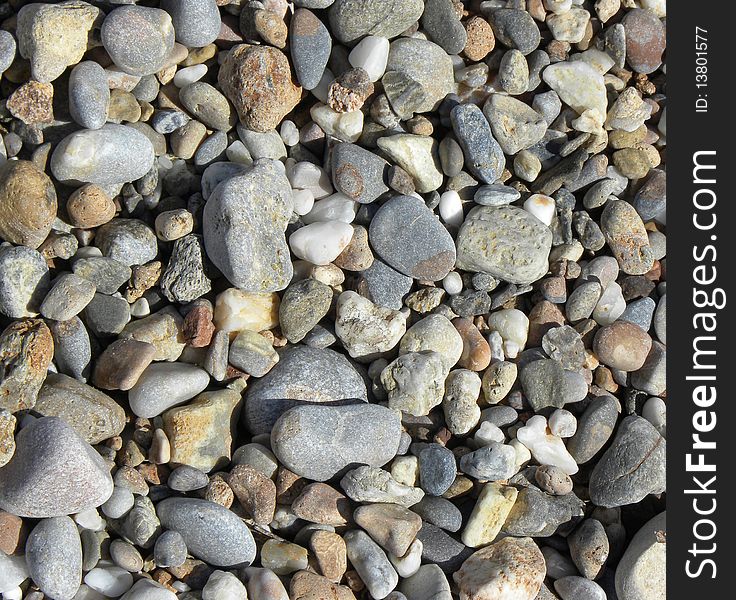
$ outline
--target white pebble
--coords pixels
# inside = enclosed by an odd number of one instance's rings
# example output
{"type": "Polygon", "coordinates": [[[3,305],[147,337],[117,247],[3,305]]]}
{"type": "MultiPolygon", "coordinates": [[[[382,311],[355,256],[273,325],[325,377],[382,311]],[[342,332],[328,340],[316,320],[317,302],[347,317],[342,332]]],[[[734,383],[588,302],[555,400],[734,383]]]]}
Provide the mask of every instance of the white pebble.
{"type": "Polygon", "coordinates": [[[382,77],[386,70],[387,63],[389,52],[389,40],[384,37],[369,35],[362,39],[353,49],[349,54],[348,60],[353,67],[362,68],[367,72],[371,81],[376,82],[382,77]]]}
{"type": "Polygon", "coordinates": [[[506,357],[515,358],[525,347],[529,329],[529,319],[523,312],[517,309],[505,309],[491,313],[488,319],[488,324],[491,330],[497,331],[501,336],[503,340],[503,348],[506,357]]]}
{"type": "Polygon", "coordinates": [[[246,588],[243,584],[236,576],[231,573],[219,570],[215,570],[208,579],[201,593],[202,600],[247,600],[248,596],[246,588]]]}
{"type": "Polygon", "coordinates": [[[515,465],[517,470],[521,469],[524,466],[531,460],[532,455],[528,448],[521,443],[518,439],[514,438],[507,444],[514,448],[516,455],[516,460],[515,465]]]}
{"type": "Polygon", "coordinates": [[[360,137],[363,131],[364,114],[359,110],[349,112],[339,113],[335,111],[329,106],[325,104],[317,103],[311,108],[310,113],[311,117],[325,133],[345,142],[356,142],[360,137]]]}
{"type": "Polygon", "coordinates": [[[97,567],[88,572],[84,578],[84,583],[94,590],[106,596],[113,598],[120,596],[130,589],[133,584],[133,578],[131,573],[119,567],[113,566],[103,568],[97,567]]]}
{"type": "Polygon", "coordinates": [[[7,556],[4,552],[0,552],[0,593],[7,591],[12,591],[28,578],[28,572],[26,562],[23,556],[7,556]]]}
{"type": "Polygon", "coordinates": [[[448,294],[453,295],[458,294],[462,291],[463,287],[463,283],[462,278],[460,274],[452,270],[442,281],[443,287],[448,294]]]}
{"type": "Polygon", "coordinates": [[[504,341],[501,335],[498,331],[491,331],[487,337],[491,353],[491,357],[492,361],[505,361],[505,356],[503,345],[504,341]]]}
{"type": "Polygon", "coordinates": [[[150,306],[148,301],[145,297],[141,297],[132,304],[130,309],[132,316],[139,318],[147,316],[151,314],[150,306]]]}
{"type": "Polygon", "coordinates": [[[3,600],[21,600],[23,597],[23,591],[20,587],[16,587],[2,592],[2,596],[3,600]]]}
{"type": "Polygon", "coordinates": [[[390,471],[393,478],[398,482],[406,486],[415,487],[418,481],[419,476],[418,459],[411,454],[406,456],[397,456],[392,462],[390,471]]]}
{"type": "Polygon", "coordinates": [[[555,202],[553,198],[542,194],[533,194],[524,202],[523,209],[536,217],[547,226],[551,225],[555,214],[555,202]]]}
{"type": "Polygon", "coordinates": [[[483,421],[476,432],[473,439],[478,447],[482,447],[490,445],[493,442],[498,442],[502,443],[505,442],[505,437],[503,431],[495,424],[489,421],[483,421]]]}
{"type": "Polygon", "coordinates": [[[286,146],[293,147],[299,142],[299,131],[293,121],[289,120],[284,120],[281,125],[279,132],[282,140],[286,146]]]}
{"type": "Polygon", "coordinates": [[[457,191],[449,190],[440,195],[439,208],[439,212],[442,219],[446,224],[455,227],[459,227],[462,223],[464,219],[463,208],[461,199],[457,191]]]}
{"type": "Polygon", "coordinates": [[[290,600],[287,592],[278,576],[269,569],[252,567],[245,570],[248,580],[247,587],[249,598],[260,600],[290,600]]]}
{"type": "Polygon", "coordinates": [[[198,64],[191,66],[182,68],[176,72],[173,79],[174,85],[178,88],[182,88],[203,78],[208,69],[206,64],[198,64]]]}
{"type": "Polygon", "coordinates": [[[105,522],[99,514],[96,509],[93,508],[76,514],[73,518],[75,522],[83,528],[95,531],[102,531],[105,527],[105,522]]]}
{"type": "Polygon", "coordinates": [[[292,190],[292,199],[294,208],[294,212],[298,215],[303,216],[309,213],[313,208],[315,201],[313,193],[307,189],[302,190],[292,190]]]}
{"type": "Polygon", "coordinates": [[[550,415],[548,423],[549,428],[552,434],[561,438],[570,438],[576,433],[577,427],[577,421],[575,416],[571,412],[561,408],[556,410],[550,415]]]}
{"type": "Polygon", "coordinates": [[[608,284],[595,307],[591,316],[599,325],[604,326],[609,325],[616,321],[626,309],[626,303],[620,285],[614,281],[608,284]]]}
{"type": "Polygon", "coordinates": [[[241,140],[234,140],[226,149],[226,157],[232,162],[245,165],[251,165],[253,161],[250,153],[241,140]]]}
{"type": "Polygon", "coordinates": [[[329,221],[331,222],[314,223],[303,227],[294,232],[289,239],[289,244],[292,251],[297,257],[317,265],[325,265],[331,263],[351,241],[354,231],[351,225],[338,221],[329,221]]]}
{"type": "Polygon", "coordinates": [[[642,409],[642,416],[652,424],[659,432],[664,437],[666,437],[666,404],[660,397],[650,397],[645,403],[642,409]]]}
{"type": "Polygon", "coordinates": [[[547,419],[540,415],[535,415],[528,420],[525,425],[517,430],[516,438],[529,449],[535,460],[542,465],[550,465],[558,467],[569,475],[577,473],[578,467],[575,461],[568,452],[561,438],[547,433],[547,419]]]}
{"type": "Polygon", "coordinates": [[[544,4],[545,8],[555,14],[562,14],[567,12],[571,9],[572,5],[572,0],[544,0],[544,4]]]}
{"type": "Polygon", "coordinates": [[[397,557],[388,552],[387,555],[391,563],[400,577],[405,578],[412,576],[418,571],[421,565],[421,556],[423,549],[423,544],[419,539],[415,539],[411,544],[405,555],[401,557],[397,557]]]}
{"type": "Polygon", "coordinates": [[[310,162],[303,161],[297,163],[287,172],[287,176],[293,188],[298,189],[309,189],[313,194],[315,199],[321,199],[333,194],[333,189],[330,176],[324,169],[310,162]]]}
{"type": "Polygon", "coordinates": [[[311,211],[302,217],[303,222],[307,224],[337,220],[346,223],[351,223],[355,218],[359,204],[351,198],[341,193],[337,193],[321,200],[315,201],[311,211]]]}
{"type": "Polygon", "coordinates": [[[326,68],[319,83],[311,92],[321,103],[326,103],[328,99],[328,95],[331,84],[335,79],[334,75],[330,69],[326,68]]]}

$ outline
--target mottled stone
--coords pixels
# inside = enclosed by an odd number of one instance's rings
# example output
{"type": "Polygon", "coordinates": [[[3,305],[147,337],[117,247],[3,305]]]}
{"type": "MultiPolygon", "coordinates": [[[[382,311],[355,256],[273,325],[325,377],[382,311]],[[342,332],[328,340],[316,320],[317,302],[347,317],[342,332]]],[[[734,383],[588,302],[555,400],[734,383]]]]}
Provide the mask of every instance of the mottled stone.
{"type": "Polygon", "coordinates": [[[0,374],[0,408],[4,408],[12,412],[33,408],[36,403],[39,391],[46,377],[46,373],[53,357],[54,346],[51,332],[42,320],[36,319],[14,321],[0,335],[0,366],[3,370],[0,374]]]}
{"type": "Polygon", "coordinates": [[[45,595],[56,600],[72,600],[79,588],[82,576],[82,545],[77,527],[73,520],[66,515],[42,520],[34,528],[28,536],[25,553],[29,574],[34,582],[45,595]]]}
{"type": "Polygon", "coordinates": [[[505,166],[505,157],[501,147],[494,137],[487,119],[476,105],[468,103],[458,105],[452,109],[450,116],[453,129],[464,154],[465,162],[470,172],[484,182],[492,184],[499,178],[505,166]]]}
{"type": "Polygon", "coordinates": [[[52,181],[31,162],[22,160],[5,162],[0,168],[0,236],[6,241],[36,249],[47,238],[57,211],[57,197],[52,181]]]}

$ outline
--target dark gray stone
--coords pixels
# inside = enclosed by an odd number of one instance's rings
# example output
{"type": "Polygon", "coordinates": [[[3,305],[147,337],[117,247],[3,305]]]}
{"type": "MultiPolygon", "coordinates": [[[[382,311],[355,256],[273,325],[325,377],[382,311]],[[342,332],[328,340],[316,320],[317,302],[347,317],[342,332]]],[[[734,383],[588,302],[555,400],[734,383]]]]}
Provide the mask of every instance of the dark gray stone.
{"type": "Polygon", "coordinates": [[[455,460],[453,453],[442,445],[433,443],[423,449],[418,456],[420,483],[421,488],[429,495],[434,496],[441,496],[451,486],[455,479],[457,470],[455,460]]]}
{"type": "Polygon", "coordinates": [[[159,283],[163,295],[172,302],[187,303],[199,298],[211,290],[211,282],[206,273],[205,266],[205,251],[201,236],[191,234],[175,241],[170,259],[159,283]]]}
{"type": "Polygon", "coordinates": [[[523,10],[506,8],[493,11],[488,17],[496,39],[509,48],[515,48],[521,51],[524,55],[528,55],[538,47],[541,37],[539,29],[531,15],[523,10]]]}
{"type": "Polygon", "coordinates": [[[375,304],[382,307],[398,310],[403,306],[403,299],[410,291],[413,283],[413,279],[396,270],[381,260],[376,258],[368,269],[361,272],[360,287],[361,294],[363,294],[375,304]]]}
{"type": "Polygon", "coordinates": [[[466,164],[471,173],[487,184],[493,184],[500,176],[505,166],[505,158],[503,150],[494,137],[491,128],[482,111],[474,104],[468,103],[455,106],[450,113],[451,122],[455,134],[464,154],[466,164]]]}
{"type": "Polygon", "coordinates": [[[421,20],[422,27],[432,40],[439,45],[450,55],[459,54],[464,48],[467,42],[467,33],[459,18],[451,0],[425,0],[425,5],[421,20]]]}
{"type": "Polygon", "coordinates": [[[282,332],[289,342],[295,344],[301,341],[319,322],[327,313],[331,305],[333,294],[332,290],[329,286],[314,279],[308,278],[294,283],[285,290],[279,308],[279,321],[282,332]]]}
{"type": "Polygon", "coordinates": [[[463,516],[459,509],[449,500],[445,498],[433,496],[425,496],[421,501],[411,507],[412,511],[420,515],[424,521],[428,523],[450,532],[458,532],[462,526],[463,516]]]}
{"type": "Polygon", "coordinates": [[[219,36],[221,27],[221,19],[219,9],[215,0],[163,0],[160,7],[170,14],[175,31],[176,41],[188,47],[198,48],[206,46],[214,41],[219,36]]]}
{"type": "Polygon", "coordinates": [[[389,163],[375,154],[357,145],[348,143],[339,143],[334,147],[332,155],[332,180],[336,189],[361,204],[367,204],[374,201],[388,190],[385,180],[389,163]]]}
{"type": "Polygon", "coordinates": [[[332,40],[329,32],[320,19],[312,12],[305,8],[299,8],[294,13],[291,19],[289,37],[292,62],[297,79],[302,87],[307,90],[312,90],[319,84],[329,59],[332,46],[332,40]]]}

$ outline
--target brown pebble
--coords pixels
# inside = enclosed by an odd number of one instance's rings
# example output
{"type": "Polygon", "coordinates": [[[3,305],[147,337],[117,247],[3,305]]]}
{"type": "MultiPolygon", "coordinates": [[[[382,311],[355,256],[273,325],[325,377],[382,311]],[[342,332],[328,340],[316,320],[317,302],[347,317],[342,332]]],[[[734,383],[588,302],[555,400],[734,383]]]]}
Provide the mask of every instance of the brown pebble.
{"type": "Polygon", "coordinates": [[[374,541],[395,556],[403,556],[408,550],[422,526],[422,520],[419,515],[397,504],[378,503],[358,507],[354,513],[354,521],[368,533],[374,541]]]}
{"type": "Polygon", "coordinates": [[[289,596],[291,600],[355,600],[355,597],[351,589],[345,586],[335,584],[325,577],[319,575],[308,571],[299,571],[291,577],[289,592],[289,596]]]}
{"type": "Polygon", "coordinates": [[[452,320],[453,325],[460,335],[463,341],[463,350],[457,365],[463,368],[478,372],[484,370],[490,363],[491,357],[490,346],[478,329],[469,318],[457,318],[452,320]]]}
{"type": "Polygon", "coordinates": [[[276,14],[267,10],[256,10],[253,15],[253,24],[256,32],[265,43],[281,49],[285,48],[288,33],[288,29],[283,20],[276,14]]]}
{"type": "Polygon", "coordinates": [[[571,492],[573,487],[573,483],[571,479],[564,471],[557,467],[550,465],[540,465],[535,471],[535,480],[542,490],[554,495],[559,496],[565,495],[571,492]]]}
{"type": "Polygon", "coordinates": [[[652,346],[652,339],[648,334],[635,324],[623,321],[617,321],[612,324],[599,329],[595,336],[593,343],[593,350],[600,362],[609,367],[629,372],[638,370],[642,367],[652,346]]]}
{"type": "Polygon", "coordinates": [[[66,210],[71,224],[75,227],[83,229],[94,228],[109,222],[116,215],[116,208],[113,201],[101,187],[91,183],[83,186],[72,193],[67,201],[66,210]]]}
{"type": "Polygon", "coordinates": [[[267,525],[273,520],[276,507],[276,486],[272,480],[256,469],[248,465],[235,465],[228,477],[227,481],[244,509],[249,514],[256,524],[267,525]]]}
{"type": "Polygon", "coordinates": [[[479,16],[473,16],[464,23],[467,34],[467,41],[463,52],[468,59],[475,62],[479,61],[486,57],[495,47],[495,37],[492,29],[488,21],[479,16]]]}
{"type": "Polygon", "coordinates": [[[360,225],[353,225],[353,236],[350,242],[341,253],[333,262],[339,268],[351,271],[363,271],[370,267],[374,261],[374,256],[370,248],[368,240],[368,232],[366,228],[360,225]]]}
{"type": "Polygon", "coordinates": [[[659,68],[666,45],[666,38],[665,29],[660,20],[654,13],[648,10],[636,8],[627,12],[620,23],[624,26],[626,45],[626,61],[636,73],[649,74],[659,68]]]}
{"type": "Polygon", "coordinates": [[[339,583],[347,569],[346,545],[342,537],[336,533],[328,531],[315,531],[311,536],[309,544],[311,551],[314,553],[319,569],[323,576],[335,583],[339,583]]]}
{"type": "Polygon", "coordinates": [[[136,122],[141,120],[142,112],[141,106],[136,98],[132,93],[118,89],[112,89],[110,95],[110,100],[107,120],[114,123],[131,122],[136,122]]]}
{"type": "Polygon", "coordinates": [[[563,325],[565,322],[565,317],[560,307],[544,299],[533,307],[528,316],[530,324],[527,345],[529,347],[537,347],[541,345],[542,338],[549,329],[563,325]]]}
{"type": "Polygon", "coordinates": [[[282,466],[278,468],[276,479],[277,493],[277,500],[279,504],[286,504],[290,505],[301,493],[307,483],[305,479],[282,466]]]}
{"type": "Polygon", "coordinates": [[[54,121],[53,102],[54,86],[49,83],[43,83],[31,80],[17,88],[8,98],[6,104],[8,111],[15,117],[28,124],[50,123],[54,121]]]}
{"type": "Polygon", "coordinates": [[[209,501],[217,503],[226,508],[230,508],[235,498],[233,490],[224,479],[221,475],[215,475],[210,481],[206,488],[204,498],[209,501]]]}
{"type": "Polygon", "coordinates": [[[393,165],[389,168],[387,184],[392,190],[404,195],[410,195],[415,192],[415,188],[413,178],[403,169],[397,165],[393,165]]]}
{"type": "Polygon", "coordinates": [[[124,338],[112,342],[97,359],[93,376],[93,382],[97,387],[107,390],[130,390],[138,380],[140,376],[152,361],[156,352],[155,347],[151,344],[130,338],[124,338]]]}
{"type": "Polygon", "coordinates": [[[313,483],[306,486],[302,492],[294,501],[292,505],[292,512],[301,519],[314,523],[336,526],[346,525],[351,519],[351,510],[350,501],[341,493],[326,483],[313,483]]]}
{"type": "Polygon", "coordinates": [[[328,105],[335,111],[341,113],[359,110],[363,105],[365,101],[374,91],[374,85],[371,81],[367,72],[361,68],[353,68],[343,73],[332,82],[328,91],[328,105]]]}
{"type": "Polygon", "coordinates": [[[197,348],[208,347],[215,332],[215,326],[213,322],[213,310],[211,306],[200,303],[190,310],[185,317],[182,332],[187,344],[192,347],[197,348]]]}
{"type": "Polygon", "coordinates": [[[25,541],[28,533],[28,529],[21,518],[5,511],[0,510],[0,550],[7,555],[21,554],[25,546],[25,541]]]}

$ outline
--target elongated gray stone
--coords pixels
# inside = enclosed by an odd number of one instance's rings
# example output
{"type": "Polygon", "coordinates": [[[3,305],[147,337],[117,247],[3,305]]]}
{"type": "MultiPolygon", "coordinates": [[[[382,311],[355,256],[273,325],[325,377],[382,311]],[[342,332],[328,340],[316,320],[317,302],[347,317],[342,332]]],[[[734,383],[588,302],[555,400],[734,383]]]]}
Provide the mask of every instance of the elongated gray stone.
{"type": "Polygon", "coordinates": [[[375,598],[385,598],[398,584],[399,577],[383,550],[362,530],[350,530],[344,537],[347,549],[347,557],[355,568],[371,594],[375,598]]]}
{"type": "Polygon", "coordinates": [[[41,520],[31,532],[26,543],[25,552],[29,573],[34,582],[46,596],[55,600],[72,600],[79,589],[82,575],[82,547],[79,533],[76,525],[70,517],[64,516],[41,520]]]}
{"type": "Polygon", "coordinates": [[[69,78],[69,111],[72,118],[81,126],[88,129],[99,129],[104,126],[107,119],[110,99],[110,91],[108,86],[107,75],[104,69],[97,63],[93,61],[84,61],[74,67],[69,78]]]}
{"type": "Polygon", "coordinates": [[[464,154],[466,164],[471,173],[486,183],[493,184],[501,175],[505,166],[505,157],[501,147],[494,137],[489,124],[482,112],[475,104],[468,103],[455,106],[451,111],[450,116],[453,129],[464,154]]]}
{"type": "Polygon", "coordinates": [[[227,179],[216,188],[205,205],[203,229],[204,241],[208,256],[233,285],[245,291],[260,293],[271,292],[284,289],[292,278],[293,270],[288,246],[285,237],[285,231],[293,210],[290,184],[284,173],[268,158],[255,163],[253,168],[243,174],[227,179]]]}
{"type": "Polygon", "coordinates": [[[131,127],[108,123],[98,130],[79,130],[64,138],[55,148],[50,161],[50,169],[56,179],[67,184],[95,183],[102,186],[113,185],[137,180],[149,172],[154,162],[154,151],[153,146],[147,137],[131,127]]]}
{"type": "Polygon", "coordinates": [[[302,87],[307,90],[312,90],[318,85],[326,67],[332,47],[332,40],[329,32],[320,19],[311,11],[305,8],[299,8],[294,13],[291,20],[289,37],[292,62],[297,79],[302,87]]]}
{"type": "Polygon", "coordinates": [[[210,380],[210,376],[206,371],[195,366],[183,363],[160,362],[149,365],[128,393],[128,397],[131,410],[140,417],[151,418],[160,414],[171,407],[181,404],[194,397],[206,388],[210,380]]]}
{"type": "Polygon", "coordinates": [[[315,481],[326,481],[350,465],[382,466],[395,456],[399,446],[401,431],[401,424],[398,413],[382,406],[370,404],[361,404],[352,406],[299,406],[286,411],[274,425],[271,435],[271,442],[274,453],[287,468],[299,475],[315,481]]]}

